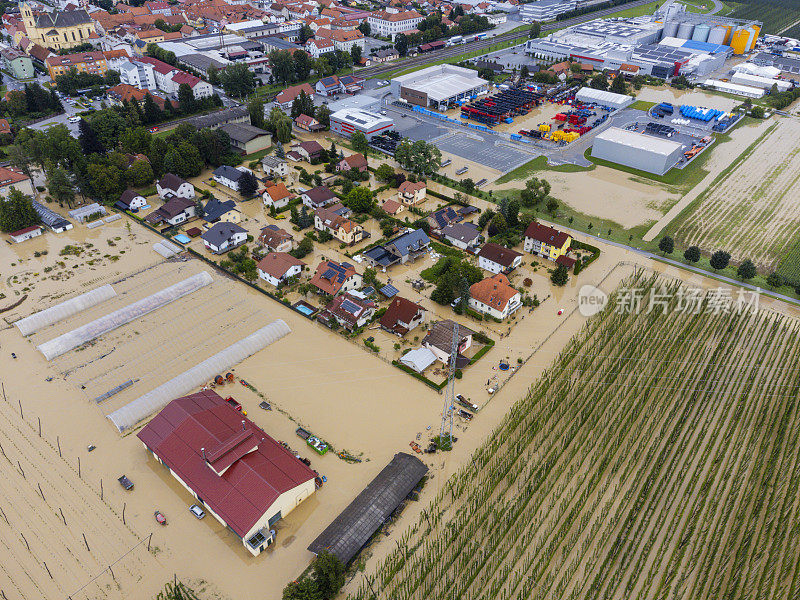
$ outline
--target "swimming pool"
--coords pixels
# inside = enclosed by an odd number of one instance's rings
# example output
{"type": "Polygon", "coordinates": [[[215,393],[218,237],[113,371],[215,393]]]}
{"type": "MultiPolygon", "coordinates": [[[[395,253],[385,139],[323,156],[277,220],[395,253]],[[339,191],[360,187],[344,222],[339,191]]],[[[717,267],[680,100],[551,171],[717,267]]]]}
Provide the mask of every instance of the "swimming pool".
{"type": "Polygon", "coordinates": [[[187,235],[183,234],[180,234],[173,236],[175,240],[179,242],[179,243],[186,244],[190,242],[191,240],[187,235]]]}
{"type": "Polygon", "coordinates": [[[315,311],[311,307],[301,304],[299,304],[295,306],[297,310],[307,316],[311,316],[315,311]]]}

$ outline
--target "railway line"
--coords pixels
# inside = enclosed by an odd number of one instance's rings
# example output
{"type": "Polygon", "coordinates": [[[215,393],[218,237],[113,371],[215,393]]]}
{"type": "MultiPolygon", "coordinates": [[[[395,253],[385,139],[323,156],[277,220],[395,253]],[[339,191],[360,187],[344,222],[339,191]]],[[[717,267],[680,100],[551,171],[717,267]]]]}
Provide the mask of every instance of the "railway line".
{"type": "MultiPolygon", "coordinates": [[[[512,31],[492,37],[474,41],[467,44],[461,44],[407,58],[403,60],[366,67],[356,72],[361,77],[372,77],[391,72],[408,69],[434,62],[451,58],[470,52],[486,49],[503,42],[517,40],[523,40],[528,38],[528,31],[512,31]]],[[[553,31],[613,14],[622,10],[647,4],[652,0],[636,0],[622,6],[618,6],[597,11],[565,20],[542,24],[542,32],[553,31]]]]}

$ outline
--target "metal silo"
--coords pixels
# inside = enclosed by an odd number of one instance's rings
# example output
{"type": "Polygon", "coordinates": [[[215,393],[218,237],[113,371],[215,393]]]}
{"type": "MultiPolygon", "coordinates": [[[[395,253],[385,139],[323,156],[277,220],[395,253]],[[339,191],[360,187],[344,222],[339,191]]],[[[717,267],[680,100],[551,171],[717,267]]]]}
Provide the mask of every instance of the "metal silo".
{"type": "Polygon", "coordinates": [[[669,21],[664,24],[663,37],[676,37],[678,30],[678,22],[674,21],[669,21]]]}
{"type": "Polygon", "coordinates": [[[747,32],[747,40],[745,46],[745,51],[749,51],[755,43],[757,35],[755,29],[751,26],[742,31],[747,32]]]}
{"type": "Polygon", "coordinates": [[[727,32],[726,27],[718,26],[714,26],[709,32],[707,40],[708,43],[717,44],[724,44],[725,39],[727,32]]]}
{"type": "Polygon", "coordinates": [[[755,46],[759,36],[760,35],[761,27],[757,25],[752,25],[751,27],[754,31],[754,36],[751,43],[749,47],[750,50],[754,49],[755,46]]]}
{"type": "Polygon", "coordinates": [[[694,29],[693,33],[691,38],[693,41],[706,42],[708,38],[710,30],[710,26],[705,24],[698,24],[694,29]]]}
{"type": "Polygon", "coordinates": [[[735,30],[732,36],[730,45],[735,55],[742,55],[746,51],[750,33],[744,29],[735,30]]]}
{"type": "Polygon", "coordinates": [[[694,30],[694,26],[692,23],[688,23],[684,22],[679,25],[676,37],[680,39],[688,40],[691,39],[692,34],[694,30]]]}

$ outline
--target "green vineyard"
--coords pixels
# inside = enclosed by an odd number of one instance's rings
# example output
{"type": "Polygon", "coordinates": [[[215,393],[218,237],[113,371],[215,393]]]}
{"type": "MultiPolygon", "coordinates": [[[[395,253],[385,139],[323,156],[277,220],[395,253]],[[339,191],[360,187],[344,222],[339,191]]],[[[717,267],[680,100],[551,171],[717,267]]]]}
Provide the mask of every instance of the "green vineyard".
{"type": "Polygon", "coordinates": [[[596,600],[608,598],[665,599],[800,599],[800,580],[797,576],[800,552],[800,413],[798,404],[800,327],[797,321],[767,311],[717,311],[713,297],[708,294],[697,312],[677,312],[679,284],[640,275],[626,284],[644,290],[643,311],[618,313],[613,295],[608,309],[590,321],[464,466],[440,487],[439,493],[389,555],[351,594],[351,600],[381,598],[425,600],[531,599],[596,600]],[[648,296],[656,291],[670,306],[646,311],[648,296]]]}
{"type": "Polygon", "coordinates": [[[764,25],[763,33],[777,34],[800,20],[800,0],[740,0],[734,1],[726,0],[726,4],[733,9],[727,16],[736,18],[762,21],[764,25]]]}

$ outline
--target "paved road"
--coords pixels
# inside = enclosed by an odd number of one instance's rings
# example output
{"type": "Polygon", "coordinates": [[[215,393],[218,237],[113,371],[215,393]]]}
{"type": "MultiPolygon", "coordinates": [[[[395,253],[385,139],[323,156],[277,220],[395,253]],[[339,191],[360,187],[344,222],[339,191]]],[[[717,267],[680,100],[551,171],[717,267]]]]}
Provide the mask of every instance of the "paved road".
{"type": "MultiPolygon", "coordinates": [[[[469,43],[454,46],[389,63],[384,63],[358,70],[358,75],[362,77],[370,77],[398,70],[426,64],[461,55],[468,52],[485,49],[500,43],[511,40],[523,40],[528,38],[528,31],[509,32],[469,43]]],[[[637,0],[624,5],[601,10],[567,20],[550,22],[542,25],[542,32],[558,30],[573,25],[603,17],[621,10],[647,4],[652,0],[637,0]]]]}

